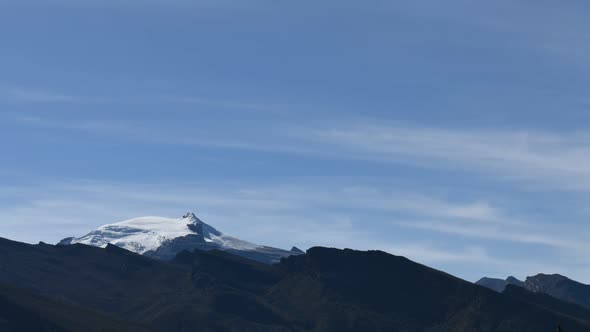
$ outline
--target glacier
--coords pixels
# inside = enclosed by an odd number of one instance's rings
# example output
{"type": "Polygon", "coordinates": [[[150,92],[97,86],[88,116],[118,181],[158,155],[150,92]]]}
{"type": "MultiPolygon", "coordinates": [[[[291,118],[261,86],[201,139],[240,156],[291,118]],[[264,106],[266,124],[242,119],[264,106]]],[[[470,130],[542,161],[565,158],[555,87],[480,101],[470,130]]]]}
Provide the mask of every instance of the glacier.
{"type": "Polygon", "coordinates": [[[102,226],[79,238],[71,237],[60,241],[57,245],[68,245],[81,244],[105,248],[109,244],[152,258],[164,260],[171,260],[179,253],[185,250],[189,251],[200,250],[219,250],[235,254],[250,259],[269,264],[277,263],[284,257],[301,254],[300,250],[294,247],[291,251],[251,243],[223,233],[199,219],[194,213],[190,212],[179,218],[149,217],[136,218],[102,226]]]}

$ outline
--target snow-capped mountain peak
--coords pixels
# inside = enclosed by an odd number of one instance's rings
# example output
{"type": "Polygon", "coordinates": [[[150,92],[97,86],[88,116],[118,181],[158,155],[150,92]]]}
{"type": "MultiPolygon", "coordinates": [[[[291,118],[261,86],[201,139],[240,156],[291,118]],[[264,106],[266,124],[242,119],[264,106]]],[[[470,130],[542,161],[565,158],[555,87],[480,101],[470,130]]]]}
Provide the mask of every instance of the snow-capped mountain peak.
{"type": "Polygon", "coordinates": [[[207,224],[198,218],[193,212],[188,212],[181,218],[187,222],[187,227],[194,233],[201,236],[205,239],[211,240],[211,235],[219,237],[223,234],[213,227],[207,224]]]}
{"type": "Polygon", "coordinates": [[[193,212],[188,212],[181,218],[187,220],[187,222],[192,223],[205,223],[202,221],[198,218],[196,216],[193,212]]]}
{"type": "Polygon", "coordinates": [[[224,234],[201,220],[193,212],[188,212],[180,218],[146,217],[136,218],[102,226],[84,236],[77,238],[68,238],[61,241],[60,245],[82,244],[100,247],[105,247],[109,244],[115,245],[130,251],[140,254],[160,259],[172,259],[180,252],[184,250],[208,250],[217,249],[230,252],[253,259],[268,263],[278,262],[283,257],[301,253],[296,251],[290,251],[258,245],[224,234]]]}

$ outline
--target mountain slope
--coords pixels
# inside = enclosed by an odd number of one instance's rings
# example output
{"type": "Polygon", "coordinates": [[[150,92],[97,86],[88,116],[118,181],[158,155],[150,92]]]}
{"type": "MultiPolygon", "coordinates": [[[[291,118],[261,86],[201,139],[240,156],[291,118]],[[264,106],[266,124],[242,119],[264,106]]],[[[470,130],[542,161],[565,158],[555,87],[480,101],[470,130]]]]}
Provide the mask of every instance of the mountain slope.
{"type": "Polygon", "coordinates": [[[511,277],[506,280],[499,279],[483,278],[478,281],[477,284],[500,292],[503,292],[507,285],[513,285],[521,287],[531,292],[547,294],[561,300],[577,304],[590,309],[590,286],[570,279],[558,274],[538,274],[529,277],[523,282],[511,277]]]}
{"type": "MultiPolygon", "coordinates": [[[[257,296],[223,283],[204,284],[202,280],[211,280],[213,272],[193,273],[189,266],[148,258],[112,245],[102,248],[78,244],[66,246],[31,245],[0,239],[0,283],[14,287],[25,288],[36,294],[96,311],[122,319],[137,322],[161,331],[224,331],[240,327],[238,331],[282,331],[285,327],[266,321],[259,321],[247,309],[261,307],[257,304],[261,301],[257,296]],[[245,303],[243,311],[227,312],[223,310],[227,303],[245,303]]],[[[238,256],[230,255],[243,260],[250,261],[238,256]]],[[[263,266],[271,265],[254,262],[263,266]]]]}
{"type": "Polygon", "coordinates": [[[65,304],[39,296],[25,290],[0,285],[0,331],[7,332],[50,332],[83,331],[93,332],[108,331],[134,332],[147,331],[149,330],[137,324],[125,322],[79,307],[65,304]]]}
{"type": "Polygon", "coordinates": [[[552,328],[561,320],[569,331],[584,331],[590,328],[587,324],[572,320],[552,311],[527,305],[523,302],[494,292],[400,257],[377,251],[364,252],[321,248],[311,248],[306,255],[289,258],[278,266],[287,270],[288,277],[282,280],[273,290],[272,295],[282,306],[300,308],[302,317],[315,320],[317,325],[337,326],[337,330],[376,330],[385,326],[385,330],[430,331],[538,331],[552,328]],[[303,298],[294,291],[307,288],[303,298]]]}
{"type": "Polygon", "coordinates": [[[297,250],[289,251],[255,244],[224,234],[201,220],[192,213],[188,213],[179,219],[156,217],[142,217],[102,226],[86,235],[79,238],[68,238],[61,241],[60,245],[82,244],[105,248],[109,243],[136,253],[159,259],[170,260],[183,250],[208,250],[219,249],[266,263],[278,263],[281,258],[302,253],[297,250]]]}
{"type": "Polygon", "coordinates": [[[578,304],[590,309],[590,286],[570,279],[561,275],[555,274],[551,275],[545,274],[539,274],[532,277],[527,277],[525,284],[525,289],[534,292],[547,294],[561,300],[578,304]]]}
{"type": "Polygon", "coordinates": [[[562,314],[587,324],[590,322],[590,309],[570,302],[563,301],[544,293],[535,293],[518,286],[510,285],[505,288],[504,294],[510,297],[516,298],[524,302],[562,314]]]}
{"type": "Polygon", "coordinates": [[[322,331],[480,331],[535,331],[552,330],[560,321],[568,332],[589,331],[590,327],[579,312],[569,312],[568,308],[545,306],[514,296],[497,293],[403,258],[376,251],[365,252],[312,247],[307,254],[288,257],[277,265],[268,265],[218,250],[183,252],[169,262],[147,258],[111,245],[103,249],[79,244],[68,246],[30,245],[0,239],[0,283],[27,289],[47,297],[143,324],[159,331],[322,331]]]}

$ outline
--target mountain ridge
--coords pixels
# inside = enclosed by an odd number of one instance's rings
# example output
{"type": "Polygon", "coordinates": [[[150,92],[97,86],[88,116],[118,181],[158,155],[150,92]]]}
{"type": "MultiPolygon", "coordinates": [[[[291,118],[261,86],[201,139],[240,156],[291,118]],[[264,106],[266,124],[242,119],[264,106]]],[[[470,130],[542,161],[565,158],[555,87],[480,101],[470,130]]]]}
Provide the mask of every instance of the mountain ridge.
{"type": "Polygon", "coordinates": [[[505,280],[494,278],[490,278],[484,277],[475,283],[501,293],[510,285],[521,287],[532,293],[540,293],[549,295],[560,300],[580,305],[590,309],[590,285],[584,284],[559,274],[548,274],[540,273],[533,276],[529,276],[523,281],[510,277],[505,280]]]}
{"type": "Polygon", "coordinates": [[[67,246],[31,245],[0,239],[0,284],[24,288],[48,298],[65,302],[120,319],[144,325],[155,331],[215,331],[341,331],[514,332],[552,330],[560,321],[568,332],[590,331],[590,323],[580,317],[590,317],[590,311],[580,307],[573,308],[558,301],[548,308],[535,297],[522,297],[498,293],[402,257],[383,252],[314,247],[304,254],[286,257],[277,264],[269,265],[224,251],[208,250],[183,251],[170,261],[157,260],[128,251],[112,244],[102,248],[76,244],[67,246]]]}

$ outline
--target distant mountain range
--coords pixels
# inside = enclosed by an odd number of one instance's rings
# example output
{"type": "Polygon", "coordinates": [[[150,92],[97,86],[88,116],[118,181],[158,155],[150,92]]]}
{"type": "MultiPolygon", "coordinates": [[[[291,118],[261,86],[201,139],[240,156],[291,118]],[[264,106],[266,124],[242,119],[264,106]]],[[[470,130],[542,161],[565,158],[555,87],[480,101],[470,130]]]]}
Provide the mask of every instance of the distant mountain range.
{"type": "Polygon", "coordinates": [[[194,213],[188,212],[182,218],[144,217],[132,219],[102,226],[84,236],[77,238],[73,237],[62,240],[58,245],[85,244],[105,248],[109,243],[136,253],[157,259],[170,260],[184,250],[220,250],[265,263],[278,263],[281,258],[303,253],[298,248],[294,247],[289,251],[255,244],[224,234],[201,220],[194,213]]]}
{"type": "Polygon", "coordinates": [[[538,274],[538,275],[527,277],[525,281],[521,281],[513,277],[509,277],[505,280],[501,279],[487,278],[483,278],[476,282],[476,284],[489,288],[498,292],[504,292],[507,287],[511,285],[523,288],[529,292],[546,294],[563,301],[574,303],[590,309],[590,286],[570,279],[564,276],[557,274],[547,275],[549,274],[538,274]]]}
{"type": "Polygon", "coordinates": [[[521,287],[507,286],[503,293],[495,292],[401,257],[378,251],[358,251],[317,247],[309,249],[305,254],[289,255],[276,264],[266,264],[240,256],[233,252],[217,250],[183,250],[170,260],[160,260],[126,250],[112,244],[90,246],[70,241],[70,245],[27,244],[0,239],[0,331],[9,331],[236,331],[340,331],[513,332],[553,331],[559,322],[567,332],[590,331],[590,309],[543,294],[531,292],[521,287]]]}
{"type": "Polygon", "coordinates": [[[513,285],[521,287],[524,287],[524,282],[519,280],[512,276],[511,276],[506,279],[491,278],[485,277],[476,282],[476,284],[486,287],[495,291],[501,293],[505,290],[508,285],[513,285]]]}

